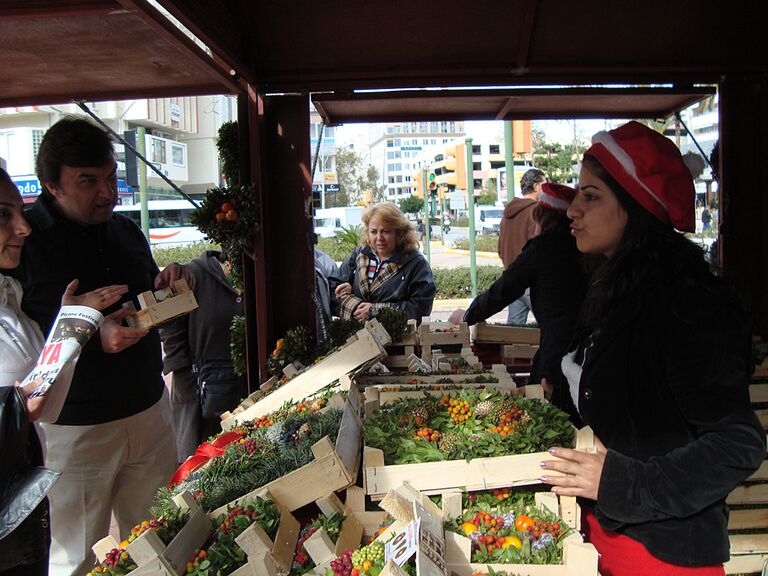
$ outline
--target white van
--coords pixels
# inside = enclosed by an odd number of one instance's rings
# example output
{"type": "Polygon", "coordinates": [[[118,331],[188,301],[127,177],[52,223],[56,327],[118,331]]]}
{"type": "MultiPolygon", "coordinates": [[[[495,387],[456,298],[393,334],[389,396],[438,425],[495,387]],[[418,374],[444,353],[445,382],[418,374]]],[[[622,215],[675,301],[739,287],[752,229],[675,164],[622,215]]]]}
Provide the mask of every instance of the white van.
{"type": "Polygon", "coordinates": [[[362,215],[365,208],[361,206],[354,207],[336,207],[316,210],[314,220],[314,231],[320,237],[333,237],[335,233],[343,228],[358,227],[362,221],[362,215]]]}
{"type": "Polygon", "coordinates": [[[485,235],[488,234],[498,234],[500,229],[500,225],[504,210],[503,206],[491,205],[479,205],[474,207],[475,223],[475,229],[477,233],[485,235]]]}

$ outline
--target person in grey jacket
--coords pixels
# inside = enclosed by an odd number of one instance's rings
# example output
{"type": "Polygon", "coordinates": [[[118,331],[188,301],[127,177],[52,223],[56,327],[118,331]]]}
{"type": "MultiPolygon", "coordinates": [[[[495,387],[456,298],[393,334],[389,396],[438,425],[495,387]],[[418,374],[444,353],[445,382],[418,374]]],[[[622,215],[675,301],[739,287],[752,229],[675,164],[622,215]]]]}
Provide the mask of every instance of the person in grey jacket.
{"type": "Polygon", "coordinates": [[[247,394],[245,378],[235,376],[231,370],[230,343],[230,328],[233,317],[244,313],[243,296],[232,286],[224,256],[220,251],[207,250],[187,265],[195,279],[194,294],[199,307],[189,314],[163,326],[160,331],[165,353],[163,370],[165,374],[172,373],[171,398],[172,412],[179,463],[195,452],[197,446],[210,436],[220,431],[220,419],[215,417],[204,418],[198,386],[199,371],[213,369],[220,371],[232,385],[230,392],[230,405],[227,409],[234,408],[239,400],[247,394]]]}
{"type": "Polygon", "coordinates": [[[363,225],[360,237],[360,244],[341,265],[335,295],[340,302],[340,316],[345,319],[354,318],[362,322],[376,315],[382,307],[395,307],[404,311],[407,319],[415,319],[419,322],[431,313],[436,289],[431,269],[428,263],[418,250],[417,233],[397,206],[389,202],[369,207],[362,216],[363,225]]]}

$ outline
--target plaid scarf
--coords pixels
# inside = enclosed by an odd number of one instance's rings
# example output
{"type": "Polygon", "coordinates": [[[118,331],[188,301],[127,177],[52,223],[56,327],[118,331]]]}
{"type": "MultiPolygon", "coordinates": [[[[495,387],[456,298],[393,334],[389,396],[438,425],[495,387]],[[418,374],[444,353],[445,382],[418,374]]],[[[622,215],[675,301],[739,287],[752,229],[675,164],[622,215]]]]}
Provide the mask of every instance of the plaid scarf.
{"type": "MultiPolygon", "coordinates": [[[[358,254],[356,261],[357,274],[362,298],[351,295],[342,298],[340,316],[344,319],[353,318],[354,311],[361,302],[372,302],[373,293],[389,279],[396,276],[402,264],[400,257],[396,257],[391,260],[387,260],[380,265],[375,256],[364,250],[358,254]],[[373,276],[372,281],[369,276],[373,276]]],[[[377,309],[389,306],[389,303],[373,303],[372,309],[377,309]]]]}

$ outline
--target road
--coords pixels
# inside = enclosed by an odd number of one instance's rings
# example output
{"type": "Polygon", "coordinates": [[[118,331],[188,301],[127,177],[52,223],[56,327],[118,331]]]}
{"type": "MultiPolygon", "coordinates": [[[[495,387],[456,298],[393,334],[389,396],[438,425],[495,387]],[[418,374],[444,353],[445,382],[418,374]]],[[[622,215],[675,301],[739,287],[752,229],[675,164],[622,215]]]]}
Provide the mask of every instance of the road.
{"type": "MultiPolygon", "coordinates": [[[[463,229],[452,229],[446,237],[445,243],[439,239],[433,239],[430,245],[430,263],[433,268],[439,267],[450,268],[465,266],[469,266],[470,262],[469,251],[459,251],[452,249],[453,241],[459,238],[466,238],[468,235],[468,229],[463,229]]],[[[478,266],[490,265],[499,266],[503,266],[500,258],[494,253],[491,257],[487,252],[483,252],[477,255],[476,262],[478,266]]],[[[425,248],[422,242],[421,250],[423,254],[425,248]]]]}

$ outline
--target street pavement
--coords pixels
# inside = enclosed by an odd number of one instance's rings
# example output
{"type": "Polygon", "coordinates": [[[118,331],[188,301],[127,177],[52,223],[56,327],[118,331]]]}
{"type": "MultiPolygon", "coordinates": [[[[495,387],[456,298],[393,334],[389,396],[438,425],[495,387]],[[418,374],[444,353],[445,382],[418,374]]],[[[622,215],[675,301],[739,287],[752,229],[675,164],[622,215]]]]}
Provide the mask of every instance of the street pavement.
{"type": "MultiPolygon", "coordinates": [[[[470,266],[470,256],[468,251],[453,249],[452,242],[459,238],[466,238],[468,234],[468,229],[453,228],[443,241],[433,239],[430,244],[430,264],[432,268],[450,268],[470,266]]],[[[466,309],[472,301],[469,297],[464,299],[435,300],[430,319],[437,321],[446,321],[452,312],[458,308],[466,309]]],[[[489,265],[502,267],[502,262],[496,253],[478,252],[476,256],[476,265],[485,266],[489,265]]],[[[506,323],[507,315],[506,308],[490,317],[487,321],[493,323],[506,323]]],[[[422,241],[421,251],[426,252],[422,241]]]]}

